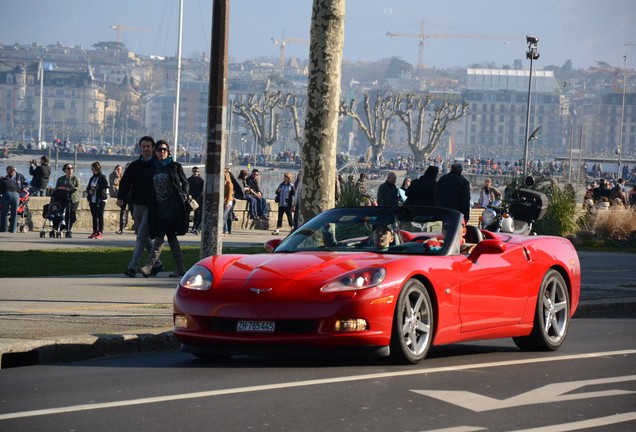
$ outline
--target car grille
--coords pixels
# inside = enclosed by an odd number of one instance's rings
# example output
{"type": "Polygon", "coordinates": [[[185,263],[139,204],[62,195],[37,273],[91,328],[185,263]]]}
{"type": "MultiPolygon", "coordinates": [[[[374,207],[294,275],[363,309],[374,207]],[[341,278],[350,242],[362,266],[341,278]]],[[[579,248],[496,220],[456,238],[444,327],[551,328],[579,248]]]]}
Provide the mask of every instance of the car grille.
{"type": "MultiPolygon", "coordinates": [[[[276,328],[274,334],[289,334],[312,333],[316,333],[319,325],[319,320],[302,320],[300,319],[296,320],[292,319],[290,320],[276,320],[276,328]]],[[[206,323],[209,330],[220,332],[236,332],[237,324],[238,319],[222,318],[209,318],[206,323]]]]}

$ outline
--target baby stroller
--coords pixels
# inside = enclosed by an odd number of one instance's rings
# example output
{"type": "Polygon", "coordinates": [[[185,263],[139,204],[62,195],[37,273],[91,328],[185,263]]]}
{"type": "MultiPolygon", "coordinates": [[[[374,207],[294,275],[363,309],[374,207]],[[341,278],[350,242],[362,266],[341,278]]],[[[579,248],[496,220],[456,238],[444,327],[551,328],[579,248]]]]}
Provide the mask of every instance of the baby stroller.
{"type": "Polygon", "coordinates": [[[48,234],[50,238],[58,238],[62,237],[62,232],[65,232],[65,237],[70,237],[67,228],[69,224],[71,199],[67,190],[57,189],[53,193],[49,204],[45,205],[43,209],[43,213],[44,223],[40,232],[40,238],[46,237],[46,232],[45,228],[48,222],[50,228],[48,234]]]}
{"type": "Polygon", "coordinates": [[[19,204],[17,209],[18,223],[18,230],[23,233],[28,232],[33,230],[33,226],[32,217],[28,204],[30,199],[30,192],[25,188],[21,190],[19,197],[19,204]]]}

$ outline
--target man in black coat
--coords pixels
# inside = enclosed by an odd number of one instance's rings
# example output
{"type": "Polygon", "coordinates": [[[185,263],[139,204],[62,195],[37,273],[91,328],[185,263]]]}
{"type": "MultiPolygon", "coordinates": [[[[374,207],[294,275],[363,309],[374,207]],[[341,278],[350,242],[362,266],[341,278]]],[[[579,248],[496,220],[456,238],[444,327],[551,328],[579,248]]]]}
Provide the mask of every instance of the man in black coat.
{"type": "Polygon", "coordinates": [[[456,210],[462,213],[466,222],[468,222],[470,215],[470,182],[462,176],[463,167],[461,163],[455,163],[451,165],[451,170],[440,178],[437,185],[437,190],[435,200],[437,206],[456,210]]]}
{"type": "Polygon", "coordinates": [[[413,180],[406,192],[407,198],[406,205],[419,206],[435,206],[435,194],[437,186],[437,176],[439,172],[439,168],[435,166],[429,166],[426,170],[424,174],[417,179],[413,180]]]}
{"type": "MultiPolygon", "coordinates": [[[[203,192],[204,190],[204,181],[200,174],[200,168],[196,166],[192,168],[192,175],[187,180],[189,184],[189,192],[193,199],[196,200],[199,206],[194,212],[194,217],[192,229],[190,232],[194,234],[198,234],[202,220],[203,192]]],[[[189,214],[188,219],[189,221],[189,214]]]]}
{"type": "MultiPolygon", "coordinates": [[[[136,230],[136,241],[132,258],[124,274],[129,277],[135,277],[138,269],[138,263],[143,253],[144,249],[150,253],[152,249],[152,242],[149,236],[149,226],[148,209],[149,201],[153,189],[152,180],[155,169],[155,160],[152,153],[156,142],[149,136],[144,136],[138,142],[141,152],[140,157],[129,164],[123,174],[117,196],[117,204],[120,208],[127,205],[126,200],[129,190],[131,194],[131,199],[136,230]]],[[[161,261],[157,259],[150,275],[155,275],[164,269],[161,261]]]]}
{"type": "Polygon", "coordinates": [[[30,191],[29,191],[32,196],[46,196],[46,191],[49,182],[51,171],[49,164],[49,160],[47,156],[43,155],[40,160],[40,164],[38,167],[36,160],[30,161],[29,174],[33,176],[32,178],[30,191]]]}

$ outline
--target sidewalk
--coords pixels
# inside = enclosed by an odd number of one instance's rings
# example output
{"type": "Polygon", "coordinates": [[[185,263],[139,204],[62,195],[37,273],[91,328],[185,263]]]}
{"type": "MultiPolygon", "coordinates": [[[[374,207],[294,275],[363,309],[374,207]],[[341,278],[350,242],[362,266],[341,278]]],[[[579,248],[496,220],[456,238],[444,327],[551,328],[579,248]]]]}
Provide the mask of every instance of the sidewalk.
{"type": "MultiPolygon", "coordinates": [[[[178,343],[172,335],[172,299],[177,280],[169,277],[167,270],[154,278],[129,278],[119,274],[80,276],[0,279],[0,368],[81,360],[103,356],[129,354],[150,351],[178,349],[178,343]]],[[[633,255],[617,253],[608,258],[605,253],[580,252],[583,270],[582,300],[575,317],[622,316],[636,316],[636,278],[632,277],[633,255]],[[601,260],[606,260],[620,270],[614,271],[601,260]]],[[[88,233],[77,232],[72,239],[40,238],[38,232],[20,234],[0,233],[0,251],[15,251],[89,247],[93,245],[129,247],[134,244],[134,236],[131,232],[123,235],[108,234],[101,240],[87,239],[88,233]]],[[[269,231],[237,230],[222,239],[225,246],[261,245],[273,237],[269,231]]],[[[180,238],[181,245],[199,245],[201,237],[189,234],[180,238]]],[[[4,260],[1,265],[12,265],[4,260]]],[[[289,232],[283,230],[281,238],[289,232]]],[[[127,264],[122,263],[122,273],[127,264]]]]}

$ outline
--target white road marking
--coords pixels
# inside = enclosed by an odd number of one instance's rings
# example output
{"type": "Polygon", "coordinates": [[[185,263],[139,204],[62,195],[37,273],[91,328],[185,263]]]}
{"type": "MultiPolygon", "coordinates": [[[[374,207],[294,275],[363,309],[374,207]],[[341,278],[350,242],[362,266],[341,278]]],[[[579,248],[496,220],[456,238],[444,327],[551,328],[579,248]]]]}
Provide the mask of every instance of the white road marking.
{"type": "MultiPolygon", "coordinates": [[[[636,420],[636,412],[631,412],[627,413],[619,414],[603,417],[573,422],[528,429],[512,431],[510,432],[562,432],[582,430],[632,421],[636,420]]],[[[424,432],[474,432],[486,430],[488,428],[467,426],[460,426],[426,431],[424,432]]]]}
{"type": "Polygon", "coordinates": [[[450,404],[456,405],[475,412],[481,412],[527,405],[547,403],[558,403],[564,401],[630,394],[636,392],[624,390],[611,390],[571,394],[567,395],[564,394],[586,386],[606,384],[619,382],[636,381],[636,375],[556,383],[551,384],[502,400],[467,391],[421,390],[411,390],[412,392],[441,400],[450,404]]]}
{"type": "Polygon", "coordinates": [[[631,355],[636,354],[636,350],[612,351],[527,359],[444,367],[358,375],[272,384],[223,389],[136,399],[53,408],[0,414],[0,421],[3,420],[92,410],[112,408],[199,398],[275,390],[308,386],[350,382],[437,373],[507,366],[587,359],[602,357],[631,355]]]}
{"type": "Polygon", "coordinates": [[[598,427],[620,423],[632,421],[636,420],[636,412],[630,412],[628,413],[618,414],[609,416],[556,425],[520,430],[513,432],[561,432],[583,430],[587,430],[591,428],[598,427]]]}

